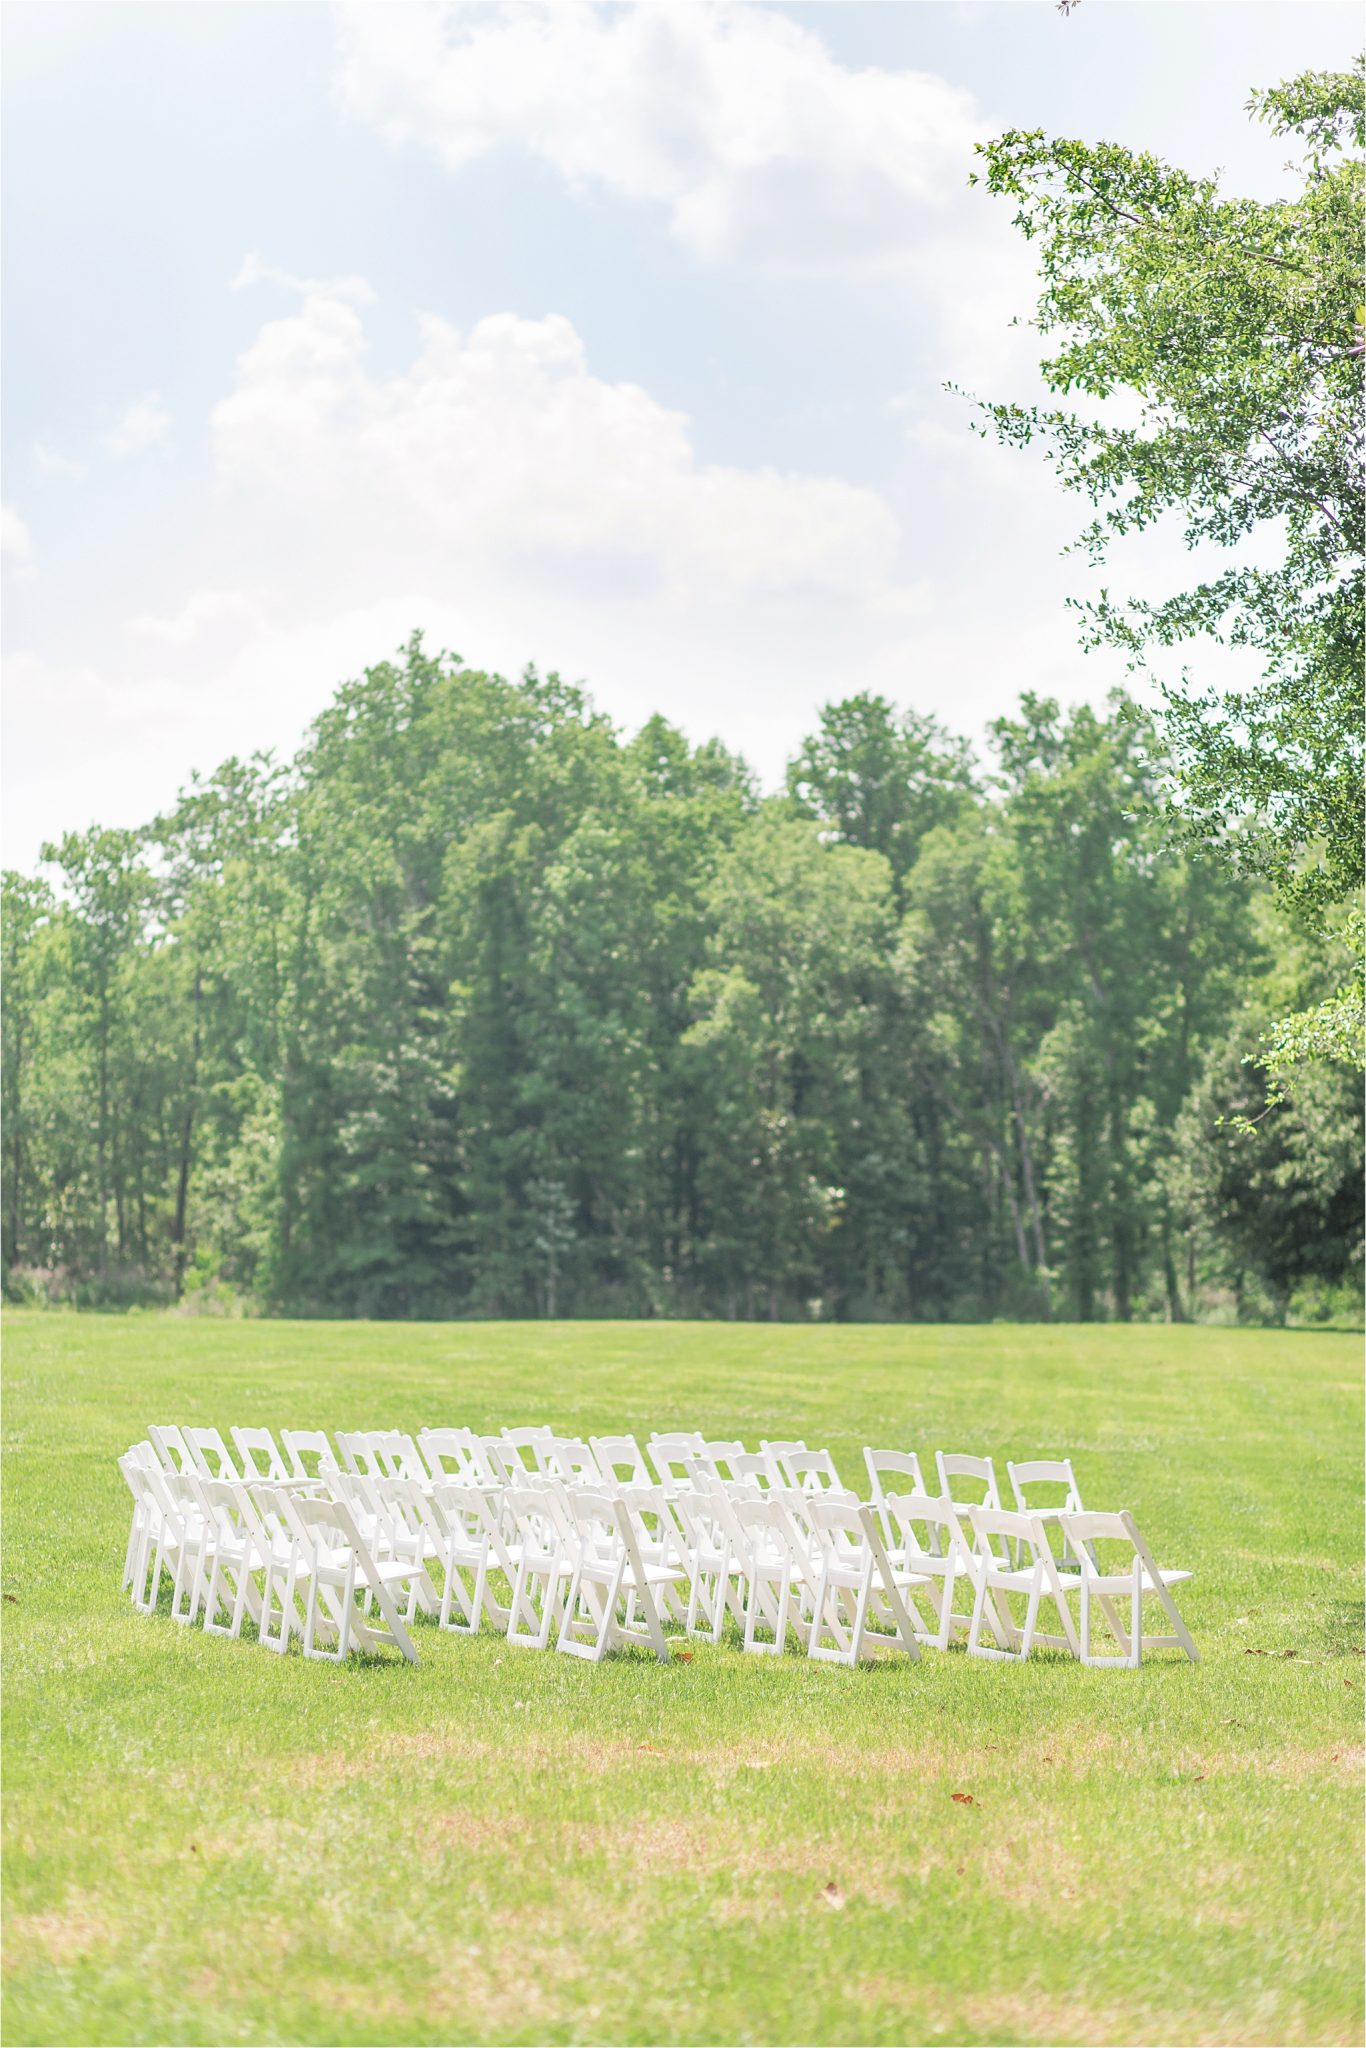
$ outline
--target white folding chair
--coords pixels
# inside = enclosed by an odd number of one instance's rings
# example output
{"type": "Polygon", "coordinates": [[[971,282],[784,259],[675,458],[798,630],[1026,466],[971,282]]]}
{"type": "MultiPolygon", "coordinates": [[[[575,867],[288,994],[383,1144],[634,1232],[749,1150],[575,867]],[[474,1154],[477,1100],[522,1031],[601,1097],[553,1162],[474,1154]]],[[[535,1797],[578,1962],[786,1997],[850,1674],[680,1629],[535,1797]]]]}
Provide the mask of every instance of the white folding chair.
{"type": "Polygon", "coordinates": [[[270,1430],[266,1428],[241,1428],[233,1426],[230,1432],[241,1463],[242,1478],[247,1482],[281,1483],[290,1476],[283,1456],[270,1430]]]}
{"type": "Polygon", "coordinates": [[[900,1493],[925,1494],[926,1490],[919,1458],[916,1453],[876,1449],[865,1447],[863,1455],[868,1474],[871,1502],[880,1508],[888,1489],[884,1482],[889,1478],[895,1481],[910,1480],[909,1486],[894,1484],[891,1490],[900,1493]]]}
{"type": "Polygon", "coordinates": [[[145,1585],[148,1557],[155,1545],[160,1512],[146,1477],[149,1462],[154,1469],[161,1469],[149,1443],[133,1447],[116,1461],[133,1498],[130,1527],[121,1585],[130,1591],[135,1604],[140,1604],[137,1590],[145,1585]]]}
{"type": "Polygon", "coordinates": [[[842,1492],[847,1491],[828,1449],[815,1450],[790,1450],[778,1460],[787,1484],[796,1490],[808,1494],[831,1490],[842,1492]]]}
{"type": "Polygon", "coordinates": [[[430,1513],[428,1492],[415,1478],[379,1478],[369,1482],[369,1492],[376,1505],[380,1537],[371,1547],[379,1559],[409,1562],[412,1568],[405,1621],[411,1623],[419,1606],[426,1614],[436,1614],[442,1603],[427,1568],[428,1560],[438,1557],[443,1543],[440,1519],[430,1513]]]}
{"type": "Polygon", "coordinates": [[[340,1463],[337,1452],[323,1431],[281,1429],[280,1439],[289,1462],[289,1476],[293,1481],[315,1480],[322,1476],[327,1468],[337,1469],[340,1463]]]}
{"type": "Polygon", "coordinates": [[[353,1474],[371,1478],[405,1478],[420,1482],[429,1481],[429,1475],[411,1437],[394,1429],[337,1433],[337,1443],[344,1469],[353,1474]]]}
{"type": "Polygon", "coordinates": [[[542,1476],[538,1468],[529,1471],[513,1447],[502,1437],[484,1434],[475,1436],[472,1451],[472,1461],[475,1467],[474,1483],[484,1486],[505,1487],[509,1485],[521,1485],[542,1476]]]}
{"type": "Polygon", "coordinates": [[[424,1429],[418,1435],[417,1446],[433,1482],[453,1481],[458,1484],[474,1483],[476,1478],[476,1440],[469,1429],[447,1427],[436,1429],[424,1429]]]}
{"type": "Polygon", "coordinates": [[[520,1472],[534,1472],[542,1474],[547,1473],[546,1452],[554,1433],[549,1424],[503,1429],[500,1434],[505,1456],[515,1476],[520,1472]]]}
{"type": "Polygon", "coordinates": [[[592,1436],[589,1441],[601,1473],[608,1486],[647,1487],[655,1483],[636,1438],[632,1435],[592,1436]]]}
{"type": "Polygon", "coordinates": [[[366,1545],[345,1502],[284,1495],[310,1549],[310,1570],[302,1648],[306,1656],[342,1663],[354,1645],[366,1650],[395,1646],[411,1665],[419,1660],[394,1599],[410,1584],[416,1570],[409,1559],[376,1560],[366,1545]],[[386,1625],[380,1629],[370,1620],[368,1596],[373,1596],[386,1625]],[[365,1601],[364,1614],[355,1606],[358,1592],[365,1601]],[[330,1640],[334,1647],[319,1647],[319,1634],[330,1640]]]}
{"type": "Polygon", "coordinates": [[[173,1425],[154,1425],[148,1427],[148,1436],[153,1446],[162,1469],[167,1472],[188,1472],[196,1469],[194,1460],[180,1428],[173,1425]]]}
{"type": "Polygon", "coordinates": [[[921,1655],[904,1595],[912,1586],[929,1581],[892,1566],[873,1507],[816,1497],[809,1500],[805,1513],[817,1540],[820,1570],[808,1640],[808,1657],[853,1666],[866,1657],[871,1660],[878,1649],[903,1650],[913,1662],[921,1655]]]}
{"type": "Polygon", "coordinates": [[[936,1464],[941,1494],[949,1497],[960,1513],[972,1505],[994,1510],[1002,1506],[992,1458],[936,1452],[936,1464]],[[955,1485],[958,1480],[968,1481],[966,1486],[955,1485]]]}
{"type": "Polygon", "coordinates": [[[669,1488],[690,1484],[687,1474],[687,1461],[700,1455],[704,1440],[699,1432],[678,1431],[652,1434],[647,1444],[647,1452],[661,1483],[669,1488]]]}
{"type": "Polygon", "coordinates": [[[946,1650],[955,1631],[971,1629],[973,1607],[962,1613],[955,1610],[958,1582],[964,1581],[975,1603],[976,1573],[973,1553],[963,1533],[957,1512],[949,1499],[918,1492],[884,1495],[882,1509],[888,1531],[888,1552],[892,1562],[919,1580],[928,1580],[934,1612],[934,1626],[926,1627],[918,1602],[919,1586],[908,1589],[906,1599],[919,1642],[946,1650]]]}
{"type": "Polygon", "coordinates": [[[743,1443],[738,1440],[704,1440],[697,1451],[691,1455],[724,1483],[740,1476],[735,1469],[738,1462],[748,1457],[743,1443]]]}
{"type": "Polygon", "coordinates": [[[809,1640],[809,1624],[802,1615],[802,1588],[811,1589],[813,1582],[812,1560],[783,1503],[771,1494],[760,1498],[731,1498],[728,1504],[738,1536],[736,1545],[740,1574],[740,1590],[744,1613],[744,1648],[751,1653],[781,1655],[789,1626],[809,1640]],[[760,1638],[761,1627],[771,1632],[767,1640],[760,1638]]]}
{"type": "Polygon", "coordinates": [[[562,1480],[566,1485],[586,1484],[600,1489],[604,1479],[595,1454],[588,1443],[581,1439],[551,1435],[545,1447],[545,1474],[562,1480]]]}
{"type": "Polygon", "coordinates": [[[756,1486],[761,1493],[783,1483],[780,1469],[767,1453],[762,1451],[746,1452],[732,1457],[727,1461],[732,1484],[756,1486]]]}
{"type": "Polygon", "coordinates": [[[204,1519],[188,1475],[156,1465],[138,1466],[149,1511],[149,1542],[145,1545],[133,1591],[134,1604],[145,1614],[156,1611],[163,1571],[172,1577],[172,1616],[183,1625],[192,1622],[196,1613],[199,1559],[205,1539],[204,1519]]]}
{"type": "Polygon", "coordinates": [[[502,1495],[502,1506],[515,1527],[515,1545],[511,1547],[515,1568],[506,1639],[511,1646],[545,1649],[561,1619],[564,1595],[576,1564],[576,1537],[574,1525],[564,1505],[564,1490],[556,1484],[541,1486],[507,1486],[502,1495]]]}
{"type": "MultiPolygon", "coordinates": [[[[1042,1459],[1006,1463],[1016,1510],[1034,1515],[1047,1527],[1051,1524],[1057,1525],[1062,1514],[1081,1512],[1084,1507],[1070,1459],[1042,1459]],[[1058,1488],[1062,1488],[1062,1499],[1057,1498],[1058,1488]]],[[[1071,1558],[1064,1542],[1060,1565],[1063,1570],[1074,1569],[1076,1561],[1071,1558]]]]}
{"type": "Polygon", "coordinates": [[[297,1486],[256,1483],[246,1486],[257,1520],[257,1540],[262,1560],[262,1582],[257,1641],[278,1655],[287,1652],[292,1634],[303,1640],[304,1616],[298,1604],[298,1589],[311,1575],[313,1546],[292,1510],[292,1500],[297,1497],[297,1486]]]}
{"type": "Polygon", "coordinates": [[[743,1630],[745,1615],[735,1584],[741,1569],[725,1521],[717,1514],[706,1491],[679,1488],[672,1495],[672,1509],[680,1531],[689,1577],[688,1599],[684,1626],[689,1634],[698,1632],[698,1616],[703,1616],[703,1632],[713,1643],[720,1640],[728,1608],[743,1630]]]}
{"type": "Polygon", "coordinates": [[[196,1602],[202,1602],[204,1633],[239,1637],[246,1614],[260,1627],[263,1607],[252,1575],[266,1566],[268,1545],[246,1485],[236,1480],[199,1479],[197,1487],[209,1536],[199,1555],[196,1602]],[[228,1617],[224,1623],[217,1618],[220,1606],[228,1617]]]}
{"type": "Polygon", "coordinates": [[[241,1476],[219,1431],[214,1428],[187,1428],[181,1432],[192,1461],[192,1467],[201,1477],[236,1481],[241,1476]]]}
{"type": "Polygon", "coordinates": [[[1077,1636],[1043,1525],[1034,1517],[1003,1510],[971,1506],[966,1510],[974,1535],[975,1601],[967,1648],[972,1655],[991,1659],[1025,1661],[1036,1645],[1061,1648],[1078,1654],[1077,1636]],[[1044,1600],[1053,1601],[1063,1634],[1044,1634],[1038,1628],[1039,1609],[1044,1600]],[[994,1647],[983,1644],[980,1636],[989,1601],[992,1609],[989,1624],[998,1641],[994,1647]],[[1012,1595],[1024,1597],[1026,1610],[1023,1626],[1016,1622],[1008,1601],[1012,1595]],[[1004,1547],[999,1552],[995,1546],[1003,1539],[1004,1547]]]}
{"type": "Polygon", "coordinates": [[[1170,1590],[1194,1577],[1191,1571],[1159,1568],[1128,1510],[1115,1513],[1078,1512],[1064,1515],[1059,1523],[1080,1570],[1074,1583],[1080,1595],[1080,1625],[1078,1651],[1082,1663],[1094,1668],[1117,1666],[1139,1668],[1145,1649],[1180,1648],[1193,1663],[1200,1657],[1170,1590]],[[1096,1654],[1092,1644],[1092,1601],[1100,1601],[1119,1648],[1119,1654],[1096,1654]],[[1174,1634],[1157,1636],[1144,1633],[1142,1600],[1156,1595],[1170,1619],[1174,1634]],[[1123,1556],[1108,1568],[1096,1549],[1098,1545],[1118,1546],[1123,1556]],[[1115,1608],[1127,1596],[1129,1603],[1129,1625],[1126,1631],[1115,1608]]]}
{"type": "Polygon", "coordinates": [[[773,1483],[790,1485],[791,1481],[785,1469],[784,1460],[791,1455],[808,1455],[808,1446],[804,1440],[793,1440],[773,1441],[761,1438],[760,1451],[769,1459],[773,1483]]]}
{"type": "MultiPolygon", "coordinates": [[[[1003,1508],[992,1458],[962,1454],[947,1454],[937,1451],[936,1460],[940,1493],[949,1497],[958,1513],[966,1537],[976,1546],[968,1511],[975,1506],[994,1511],[1003,1508]]],[[[996,1550],[1001,1562],[1008,1562],[1013,1555],[1005,1545],[999,1545],[996,1550]]]]}
{"type": "Polygon", "coordinates": [[[646,1563],[642,1555],[643,1529],[628,1495],[611,1496],[578,1488],[564,1497],[576,1533],[576,1554],[556,1646],[565,1653],[598,1662],[609,1650],[633,1644],[649,1648],[665,1663],[670,1655],[656,1598],[665,1587],[686,1583],[686,1571],[680,1564],[646,1563]]]}
{"type": "Polygon", "coordinates": [[[438,1625],[457,1634],[478,1634],[482,1610],[499,1626],[506,1629],[507,1609],[489,1601],[487,1587],[490,1557],[511,1583],[516,1573],[484,1491],[476,1487],[444,1479],[436,1481],[427,1509],[428,1516],[441,1530],[439,1557],[444,1577],[438,1625]]]}

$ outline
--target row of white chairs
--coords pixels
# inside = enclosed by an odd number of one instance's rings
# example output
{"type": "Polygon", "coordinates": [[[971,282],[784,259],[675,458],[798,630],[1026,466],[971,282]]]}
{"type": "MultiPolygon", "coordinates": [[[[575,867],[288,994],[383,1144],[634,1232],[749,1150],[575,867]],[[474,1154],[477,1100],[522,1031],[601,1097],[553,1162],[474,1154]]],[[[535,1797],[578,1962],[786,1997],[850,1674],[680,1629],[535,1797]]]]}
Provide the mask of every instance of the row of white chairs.
{"type": "MultiPolygon", "coordinates": [[[[699,1459],[722,1478],[814,1490],[844,1487],[829,1449],[811,1450],[804,1441],[763,1441],[754,1453],[737,1440],[708,1440],[698,1431],[655,1434],[643,1452],[634,1436],[563,1437],[544,1424],[483,1435],[464,1429],[423,1429],[416,1438],[397,1430],[337,1432],[335,1447],[323,1431],[281,1430],[279,1443],[268,1429],[232,1428],[236,1460],[216,1428],[153,1427],[149,1435],[167,1469],[199,1472],[203,1477],[300,1482],[333,1465],[346,1472],[430,1482],[453,1477],[481,1486],[508,1484],[528,1473],[608,1486],[686,1483],[688,1462],[699,1459]]],[[[1084,1506],[1069,1458],[1006,1463],[1016,1510],[1050,1515],[1084,1506]],[[1063,1487],[1062,1500],[1040,1501],[1038,1491],[1042,1487],[1063,1487]]],[[[938,1494],[949,1494],[960,1508],[972,1504],[998,1509],[1004,1505],[992,1458],[935,1452],[938,1494]]],[[[913,1491],[928,1492],[917,1453],[867,1448],[864,1453],[872,1499],[880,1499],[887,1476],[909,1480],[913,1491]]]]}
{"type": "Polygon", "coordinates": [[[1177,1647],[1198,1657],[1170,1590],[1190,1573],[1159,1570],[1130,1515],[1086,1513],[1068,1459],[1008,1466],[1016,1508],[1002,1508],[991,1460],[939,1455],[939,1494],[927,1491],[914,1453],[866,1450],[871,1499],[844,1488],[828,1451],[764,1442],[759,1452],[678,1432],[649,1439],[652,1474],[634,1437],[567,1439],[544,1427],[489,1436],[458,1429],[338,1433],[335,1448],[323,1433],[232,1429],[235,1457],[216,1430],[158,1426],[119,1463],[135,1500],[124,1577],[139,1608],[156,1608],[163,1573],[172,1579],[172,1615],[235,1635],[249,1615],[266,1646],[282,1651],[296,1634],[306,1655],[335,1657],[388,1643],[416,1662],[408,1626],[420,1609],[446,1628],[473,1634],[486,1619],[513,1643],[596,1658],[632,1642],[669,1657],[669,1632],[721,1636],[729,1615],[750,1651],[780,1653],[792,1632],[812,1658],[854,1663],[884,1647],[918,1658],[922,1644],[944,1648],[960,1633],[973,1656],[1023,1658],[1037,1645],[1064,1648],[1090,1665],[1138,1665],[1146,1648],[1177,1647]],[[1142,1603],[1159,1597],[1175,1632],[1145,1634],[1142,1603]],[[1098,1652],[1092,1634],[1099,1609],[1118,1648],[1098,1652]],[[1064,1493],[1061,1503],[1031,1503],[1029,1491],[1047,1483],[1064,1493]],[[976,1482],[981,1501],[954,1498],[960,1481],[976,1482]],[[1100,1546],[1123,1548],[1123,1566],[1101,1562],[1100,1546]],[[1039,1627],[1046,1604],[1058,1615],[1055,1633],[1039,1627]]]}

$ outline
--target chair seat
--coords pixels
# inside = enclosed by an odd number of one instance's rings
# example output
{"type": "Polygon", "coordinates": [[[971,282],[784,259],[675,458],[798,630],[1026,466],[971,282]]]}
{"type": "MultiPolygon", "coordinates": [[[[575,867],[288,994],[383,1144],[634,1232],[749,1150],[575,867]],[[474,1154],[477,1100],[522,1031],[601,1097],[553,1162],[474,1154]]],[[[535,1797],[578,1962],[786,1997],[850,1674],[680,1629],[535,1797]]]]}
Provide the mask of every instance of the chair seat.
{"type": "MultiPolygon", "coordinates": [[[[865,1576],[864,1570],[857,1566],[835,1565],[829,1571],[829,1583],[848,1590],[857,1590],[862,1586],[865,1576]]],[[[892,1581],[897,1588],[904,1588],[931,1583],[927,1576],[900,1569],[893,1560],[892,1565],[892,1581]]],[[[873,1573],[874,1584],[879,1586],[884,1583],[880,1570],[873,1573]]]]}
{"type": "MultiPolygon", "coordinates": [[[[1134,1582],[1133,1573],[1100,1576],[1093,1573],[1087,1575],[1091,1591],[1116,1596],[1132,1593],[1134,1582]]],[[[1170,1586],[1188,1581],[1195,1575],[1189,1570],[1158,1568],[1158,1579],[1162,1585],[1170,1586]]],[[[1153,1592],[1158,1588],[1150,1575],[1144,1570],[1140,1581],[1142,1592],[1153,1592]]]]}

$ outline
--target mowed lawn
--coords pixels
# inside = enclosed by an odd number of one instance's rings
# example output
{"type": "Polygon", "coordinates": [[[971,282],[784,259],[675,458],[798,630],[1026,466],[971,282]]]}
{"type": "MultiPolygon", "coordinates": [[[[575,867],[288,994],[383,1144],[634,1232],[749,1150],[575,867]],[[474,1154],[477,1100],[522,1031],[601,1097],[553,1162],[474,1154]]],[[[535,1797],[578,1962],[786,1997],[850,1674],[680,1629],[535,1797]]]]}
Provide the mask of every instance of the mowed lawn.
{"type": "Polygon", "coordinates": [[[1362,2036],[1361,1342],[1355,1335],[1173,1328],[868,1328],[647,1324],[385,1326],[18,1315],[6,1318],[4,1434],[5,1752],[4,2037],[7,2042],[1357,2042],[1362,2036]],[[1132,1508],[1161,1561],[1197,1570],[1183,1603],[1204,1662],[1160,1653],[1140,1671],[1093,1672],[1047,1654],[1022,1667],[973,1661],[960,1651],[854,1671],[697,1644],[667,1668],[632,1652],[596,1666],[415,1626],[421,1666],[357,1658],[344,1670],[136,1615],[119,1585],[129,1505],[114,1459],[152,1421],[351,1427],[542,1421],[576,1433],[697,1426],[715,1436],[803,1436],[860,1479],[862,1445],[1074,1455],[1088,1504],[1132,1508]]]}

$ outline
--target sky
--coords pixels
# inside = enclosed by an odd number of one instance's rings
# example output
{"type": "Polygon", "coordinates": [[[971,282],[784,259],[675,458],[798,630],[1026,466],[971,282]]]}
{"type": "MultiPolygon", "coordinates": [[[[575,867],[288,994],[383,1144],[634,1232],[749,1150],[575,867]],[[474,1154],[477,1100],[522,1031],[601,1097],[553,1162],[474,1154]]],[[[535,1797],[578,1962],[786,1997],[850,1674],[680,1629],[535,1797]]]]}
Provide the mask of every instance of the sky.
{"type": "MultiPolygon", "coordinates": [[[[1286,189],[1285,145],[1246,117],[1249,90],[1313,66],[1343,66],[1360,40],[1358,9],[1329,0],[1087,0],[1065,18],[1046,0],[753,5],[727,0],[325,6],[300,0],[9,0],[3,12],[3,860],[27,868],[64,829],[143,823],[230,754],[293,750],[339,683],[392,654],[414,629],[475,666],[515,674],[530,662],[581,683],[626,732],[660,711],[696,740],[719,734],[774,785],[823,703],[868,688],[977,738],[1028,689],[1097,703],[1124,675],[1118,656],[1080,653],[1068,594],[1176,589],[1190,573],[1177,531],[1157,530],[1099,574],[1062,552],[1084,519],[1041,460],[982,442],[963,392],[1024,401],[1038,395],[1029,256],[1002,203],[969,185],[976,143],[1013,125],[1142,147],[1260,197],[1286,189]]],[[[1236,680],[1235,657],[1193,650],[1193,675],[1236,680]]]]}

